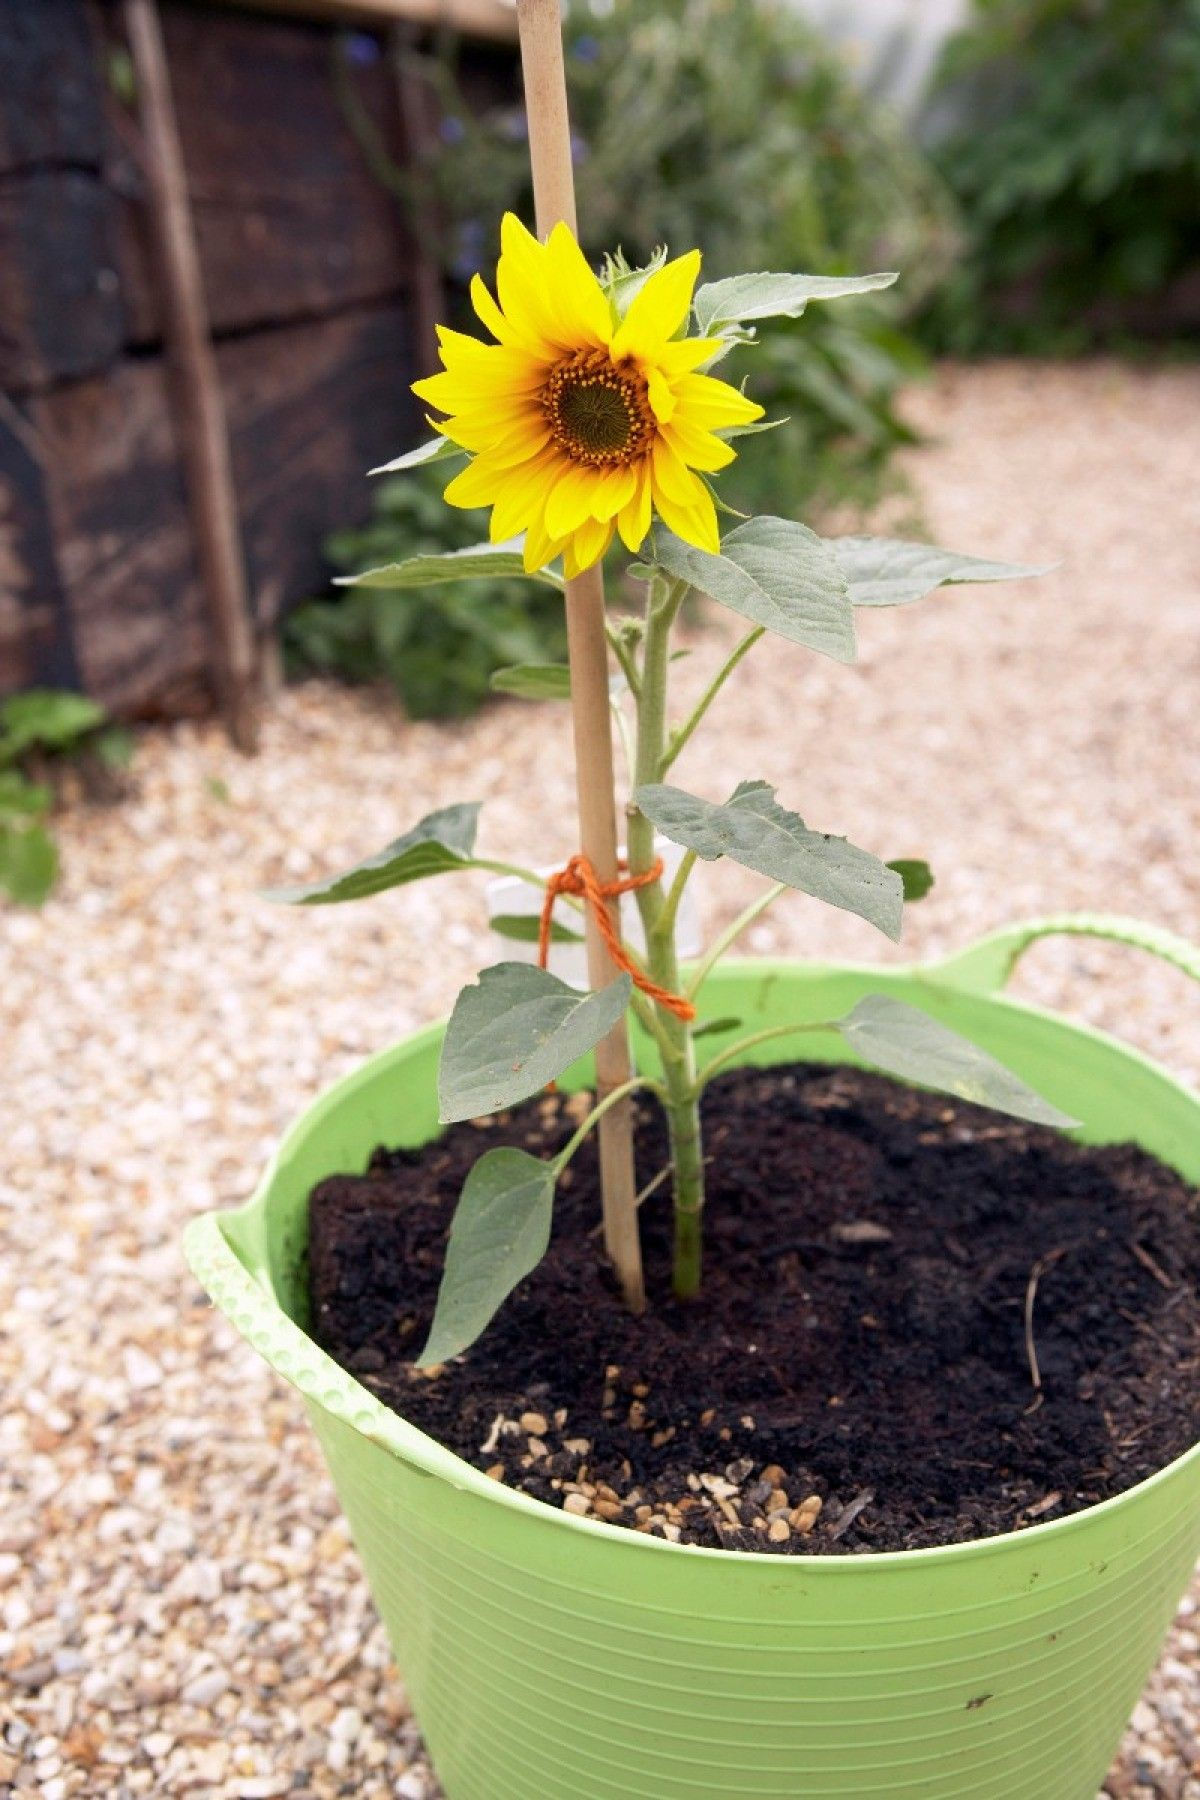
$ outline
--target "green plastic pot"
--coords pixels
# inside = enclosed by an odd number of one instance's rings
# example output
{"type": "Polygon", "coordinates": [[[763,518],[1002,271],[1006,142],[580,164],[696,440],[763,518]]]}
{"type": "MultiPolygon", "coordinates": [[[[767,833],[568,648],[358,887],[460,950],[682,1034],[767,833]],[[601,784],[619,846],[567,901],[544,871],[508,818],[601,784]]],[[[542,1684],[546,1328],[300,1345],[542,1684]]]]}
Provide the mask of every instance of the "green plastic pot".
{"type": "MultiPolygon", "coordinates": [[[[378,1142],[419,1144],[436,1133],[435,1072],[442,1029],[434,1026],[375,1057],[317,1101],[286,1136],[254,1199],[240,1211],[197,1218],[185,1241],[194,1272],[240,1331],[304,1396],[436,1767],[450,1800],[867,1800],[1093,1800],[1200,1550],[1200,1445],[1123,1496],[1065,1519],[968,1545],[892,1554],[791,1558],[678,1546],[552,1509],[498,1485],[385,1408],[304,1335],[306,1200],[313,1183],[333,1172],[361,1169],[378,1142]]],[[[1194,1181],[1200,1180],[1200,1102],[1148,1060],[1104,1036],[998,994],[1020,952],[1039,936],[1061,931],[1115,937],[1157,952],[1200,979],[1200,958],[1184,943],[1125,921],[1072,916],[1013,927],[940,964],[894,969],[745,962],[719,971],[704,992],[712,1012],[768,1024],[835,1017],[872,990],[910,1000],[991,1051],[1078,1119],[1085,1142],[1136,1140],[1194,1181]]],[[[749,1060],[850,1060],[840,1038],[815,1034],[755,1052],[749,1060]]]]}

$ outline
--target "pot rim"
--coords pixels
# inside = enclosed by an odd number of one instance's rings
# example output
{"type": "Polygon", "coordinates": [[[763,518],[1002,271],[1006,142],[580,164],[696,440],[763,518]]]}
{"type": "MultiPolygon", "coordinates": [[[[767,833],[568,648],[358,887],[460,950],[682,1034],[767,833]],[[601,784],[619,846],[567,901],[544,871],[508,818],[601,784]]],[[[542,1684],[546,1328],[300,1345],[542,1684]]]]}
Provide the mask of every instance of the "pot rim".
{"type": "MultiPolygon", "coordinates": [[[[383,1403],[335,1361],[285,1311],[273,1290],[266,1256],[251,1243],[292,1144],[384,1064],[437,1041],[446,1027],[443,1019],[416,1029],[364,1061],[324,1089],[289,1125],[272,1154],[252,1197],[239,1207],[209,1211],[194,1218],[185,1229],[183,1247],[190,1266],[212,1299],[273,1368],[300,1391],[303,1398],[424,1475],[553,1527],[596,1534],[631,1551],[699,1557],[758,1571],[769,1567],[781,1580],[843,1572],[921,1566],[933,1560],[1000,1554],[1014,1543],[1046,1543],[1086,1528],[1093,1519],[1136,1504],[1140,1496],[1170,1482],[1200,1460],[1200,1440],[1166,1466],[1121,1493],[1058,1519],[964,1542],[902,1550],[788,1555],[672,1542],[593,1518],[569,1513],[495,1481],[383,1403]]],[[[937,964],[903,963],[884,965],[790,959],[729,958],[714,972],[776,978],[800,971],[840,973],[885,981],[916,981],[940,990],[963,991],[950,981],[939,981],[937,964]]],[[[1098,1043],[1155,1075],[1200,1111],[1200,1097],[1150,1057],[1101,1030],[1035,1004],[995,991],[972,994],[972,998],[1014,1013],[1046,1021],[1098,1043]]]]}

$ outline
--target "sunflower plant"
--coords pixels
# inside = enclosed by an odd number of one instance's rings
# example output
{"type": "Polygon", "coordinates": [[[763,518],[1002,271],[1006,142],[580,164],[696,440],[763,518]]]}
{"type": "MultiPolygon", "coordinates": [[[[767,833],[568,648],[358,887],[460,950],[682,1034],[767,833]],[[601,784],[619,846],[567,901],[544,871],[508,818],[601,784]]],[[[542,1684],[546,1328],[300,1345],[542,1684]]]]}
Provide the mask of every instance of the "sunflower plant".
{"type": "MultiPolygon", "coordinates": [[[[928,891],[933,875],[919,859],[886,859],[806,823],[763,778],[744,779],[721,801],[693,795],[666,778],[724,686],[768,631],[843,663],[854,659],[856,608],[908,605],[945,584],[1018,578],[1041,572],[891,539],[857,536],[825,540],[797,520],[736,515],[724,530],[711,478],[734,461],[739,436],[771,428],[756,401],[712,372],[735,344],[753,343],[759,320],[798,317],[807,305],[889,286],[892,274],[842,278],[758,272],[699,286],[697,251],[632,270],[616,255],[596,274],[563,224],[542,243],[507,214],[494,293],[477,276],[471,298],[487,339],[442,330],[442,371],[414,385],[437,436],[386,467],[388,471],[465,458],[444,492],[450,505],[491,509],[489,544],[437,557],[419,557],[347,578],[350,585],[390,590],[514,572],[557,587],[595,565],[619,536],[646,597],[640,616],[607,622],[614,672],[612,703],[629,757],[625,875],[606,887],[578,854],[552,880],[525,864],[477,852],[478,802],[429,813],[377,855],[338,875],[274,897],[301,906],[355,900],[438,874],[478,868],[517,877],[543,891],[538,962],[500,961],[460,994],[445,1032],[438,1083],[444,1124],[499,1112],[531,1097],[599,1044],[629,1012],[640,1030],[647,1068],[601,1097],[553,1160],[508,1147],[485,1152],[470,1171],[455,1214],[436,1314],[420,1363],[434,1366],[468,1347],[548,1247],[557,1179],[603,1115],[640,1089],[657,1096],[668,1118],[675,1225],[674,1293],[689,1300],[701,1289],[705,1155],[699,1102],[707,1082],[767,1039],[810,1030],[838,1033],[858,1058],[884,1071],[1017,1116],[1062,1126],[1072,1123],[1001,1064],[917,1008],[877,994],[840,1018],[744,1033],[738,1019],[698,1020],[705,980],[748,925],[791,888],[849,911],[898,940],[904,905],[928,891]],[[693,588],[741,616],[749,628],[715,670],[691,712],[673,721],[668,701],[674,627],[693,588]],[[726,857],[763,876],[769,885],[688,969],[675,946],[680,904],[697,862],[726,857]],[[552,940],[579,935],[579,915],[620,894],[630,895],[608,948],[618,976],[596,991],[580,991],[545,967],[552,940]],[[678,845],[683,855],[667,881],[655,839],[678,845]]],[[[502,671],[497,686],[533,698],[570,696],[569,669],[541,663],[502,671]]]]}

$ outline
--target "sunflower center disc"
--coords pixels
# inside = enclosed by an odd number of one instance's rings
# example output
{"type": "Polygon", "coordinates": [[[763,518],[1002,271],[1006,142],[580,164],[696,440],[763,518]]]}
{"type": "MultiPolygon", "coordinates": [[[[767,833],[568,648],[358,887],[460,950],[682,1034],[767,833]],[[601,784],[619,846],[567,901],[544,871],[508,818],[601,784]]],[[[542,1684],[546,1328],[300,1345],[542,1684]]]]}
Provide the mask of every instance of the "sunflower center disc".
{"type": "Polygon", "coordinates": [[[594,466],[625,465],[649,449],[654,433],[654,417],[649,405],[645,381],[638,370],[616,366],[603,351],[580,351],[557,366],[548,379],[542,397],[551,433],[559,448],[575,461],[594,466]]]}

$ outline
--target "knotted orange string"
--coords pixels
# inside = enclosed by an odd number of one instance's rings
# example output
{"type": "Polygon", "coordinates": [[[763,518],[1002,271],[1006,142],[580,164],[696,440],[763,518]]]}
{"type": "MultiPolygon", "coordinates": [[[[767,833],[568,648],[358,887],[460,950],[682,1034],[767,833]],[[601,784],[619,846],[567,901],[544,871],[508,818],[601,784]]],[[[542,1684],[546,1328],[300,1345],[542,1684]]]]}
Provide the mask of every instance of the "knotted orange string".
{"type": "Polygon", "coordinates": [[[634,964],[623,947],[606,902],[646,886],[659,879],[663,872],[663,861],[658,857],[650,869],[639,875],[626,874],[610,882],[601,882],[588,857],[577,853],[563,869],[549,876],[539,922],[538,965],[544,969],[547,965],[554,903],[560,894],[581,897],[591,912],[614,966],[630,975],[634,984],[652,1000],[686,1021],[694,1019],[696,1010],[691,1002],[659,985],[634,964]]]}

